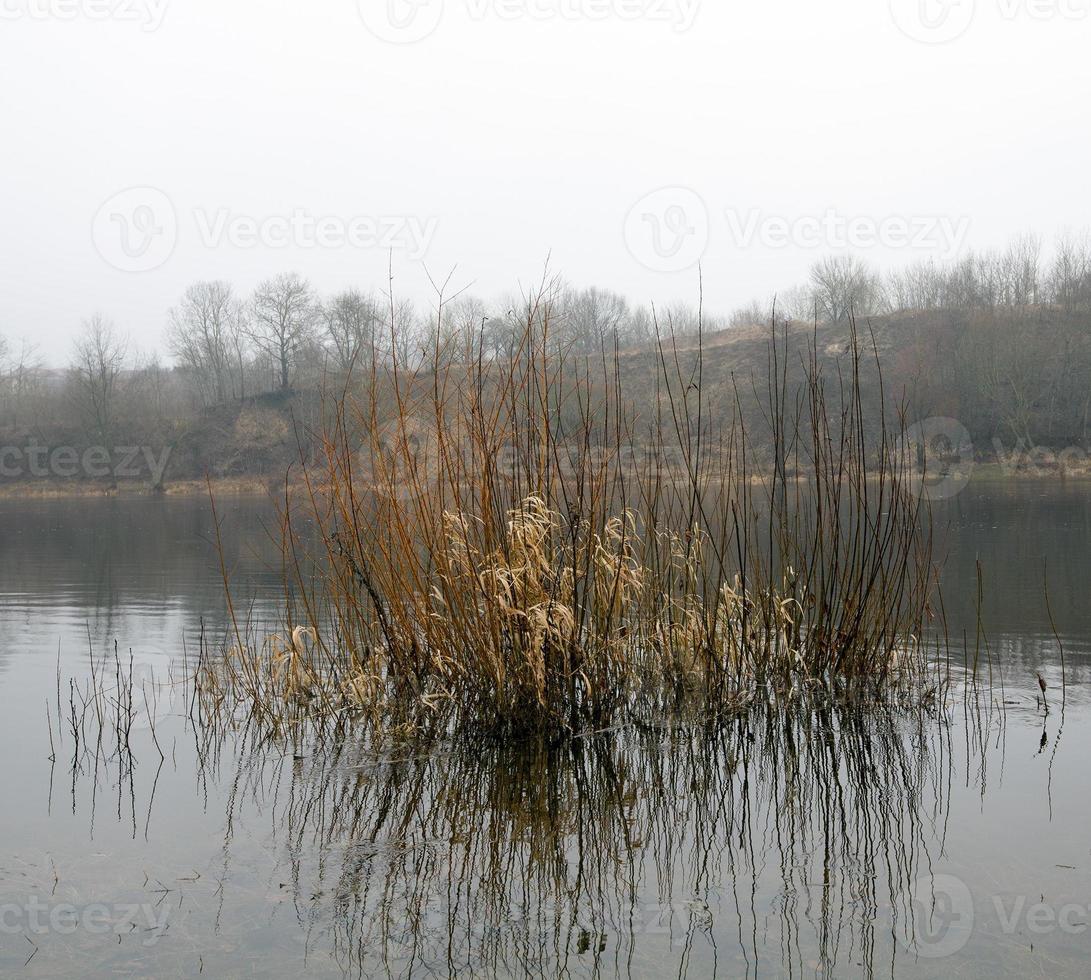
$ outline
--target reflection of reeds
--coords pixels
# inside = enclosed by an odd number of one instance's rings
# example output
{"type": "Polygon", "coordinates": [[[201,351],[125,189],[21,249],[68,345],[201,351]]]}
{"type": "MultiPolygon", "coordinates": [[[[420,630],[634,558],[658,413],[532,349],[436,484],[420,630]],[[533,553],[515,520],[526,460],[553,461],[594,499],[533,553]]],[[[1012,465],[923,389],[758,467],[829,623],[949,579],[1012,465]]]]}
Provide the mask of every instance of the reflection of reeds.
{"type": "MultiPolygon", "coordinates": [[[[391,740],[332,726],[323,712],[276,734],[258,717],[199,719],[200,698],[182,721],[194,738],[173,739],[167,758],[191,746],[199,795],[226,809],[215,872],[197,884],[186,866],[194,950],[223,943],[221,928],[251,932],[275,915],[269,897],[292,903],[299,923],[275,927],[306,939],[306,961],[332,958],[346,975],[535,975],[644,976],[876,975],[914,956],[914,895],[942,854],[951,787],[962,778],[985,789],[984,754],[1004,736],[995,719],[966,715],[966,759],[946,714],[882,695],[865,700],[813,688],[751,703],[749,710],[715,719],[674,717],[560,739],[541,732],[506,740],[470,735],[391,740]]],[[[119,820],[137,822],[136,767],[123,728],[135,690],[120,659],[113,664],[122,688],[120,713],[108,710],[112,678],[97,670],[89,701],[76,698],[77,744],[71,783],[91,782],[91,815],[102,766],[120,744],[119,769],[111,780],[119,820]]],[[[152,767],[142,774],[150,823],[159,773],[152,767]]],[[[263,949],[244,945],[245,966],[260,966],[263,949]]]]}
{"type": "Polygon", "coordinates": [[[696,702],[718,711],[745,703],[764,686],[784,690],[802,682],[896,685],[920,695],[928,688],[920,642],[932,583],[927,509],[909,485],[909,468],[881,405],[866,413],[860,375],[866,364],[856,337],[830,385],[813,346],[790,372],[788,339],[773,336],[758,420],[747,426],[739,393],[713,413],[701,348],[681,352],[671,338],[659,342],[654,390],[627,389],[617,351],[597,359],[569,357],[553,343],[549,287],[531,298],[507,355],[435,362],[414,372],[397,363],[334,400],[324,432],[321,464],[304,467],[305,493],[286,496],[283,531],[287,594],[283,637],[257,644],[239,631],[229,658],[203,662],[202,690],[218,704],[239,704],[279,722],[294,712],[361,712],[390,724],[433,725],[454,718],[488,728],[574,730],[608,723],[621,710],[641,709],[642,716],[696,702]],[[312,533],[318,537],[318,555],[307,554],[312,533]]]}
{"type": "Polygon", "coordinates": [[[134,655],[123,656],[115,640],[111,657],[96,654],[89,642],[87,673],[78,679],[70,677],[63,683],[58,659],[55,701],[46,703],[46,718],[51,752],[50,807],[53,799],[53,779],[61,752],[67,753],[73,812],[76,808],[76,788],[84,779],[90,786],[90,812],[93,825],[100,787],[107,786],[116,795],[117,813],[120,819],[126,796],[134,835],[137,831],[135,776],[138,765],[136,746],[154,751],[158,758],[148,808],[149,817],[159,775],[166,757],[159,729],[186,715],[195,691],[189,686],[194,672],[184,658],[177,666],[177,677],[172,666],[161,675],[148,677],[134,670],[134,655]]]}
{"type": "Polygon", "coordinates": [[[345,972],[370,976],[441,972],[450,975],[710,975],[707,958],[714,948],[723,975],[874,975],[913,945],[910,896],[942,848],[952,747],[946,721],[872,702],[866,711],[823,697],[808,696],[716,723],[627,728],[559,742],[536,735],[523,740],[437,742],[391,752],[352,739],[310,743],[305,761],[285,756],[282,745],[261,740],[242,748],[226,795],[230,802],[224,873],[229,875],[235,835],[275,803],[278,864],[274,880],[291,883],[301,920],[309,922],[315,954],[332,952],[345,972]]]}

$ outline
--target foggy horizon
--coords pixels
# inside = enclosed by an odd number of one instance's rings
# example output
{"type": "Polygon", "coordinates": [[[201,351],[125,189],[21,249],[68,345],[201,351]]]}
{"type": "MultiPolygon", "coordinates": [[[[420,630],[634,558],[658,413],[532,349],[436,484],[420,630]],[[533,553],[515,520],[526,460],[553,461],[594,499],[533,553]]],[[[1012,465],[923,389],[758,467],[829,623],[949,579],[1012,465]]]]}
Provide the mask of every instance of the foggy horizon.
{"type": "Polygon", "coordinates": [[[0,69],[7,92],[5,220],[0,242],[0,334],[35,342],[45,363],[64,366],[83,320],[101,312],[141,350],[166,355],[167,314],[194,280],[227,280],[245,297],[269,275],[298,271],[324,296],[348,288],[385,289],[390,264],[397,296],[427,308],[432,292],[427,273],[489,301],[538,281],[545,263],[568,282],[620,292],[634,305],[697,304],[700,263],[706,311],[719,315],[794,286],[821,256],[850,251],[883,270],[1004,246],[1014,234],[1036,232],[1048,250],[1062,229],[1091,227],[1091,208],[1073,195],[1091,140],[1074,122],[1073,109],[1091,91],[1087,10],[1077,2],[938,4],[852,2],[829,10],[798,2],[736,8],[678,0],[373,3],[266,4],[258,17],[241,5],[120,0],[10,0],[0,23],[0,69]]]}

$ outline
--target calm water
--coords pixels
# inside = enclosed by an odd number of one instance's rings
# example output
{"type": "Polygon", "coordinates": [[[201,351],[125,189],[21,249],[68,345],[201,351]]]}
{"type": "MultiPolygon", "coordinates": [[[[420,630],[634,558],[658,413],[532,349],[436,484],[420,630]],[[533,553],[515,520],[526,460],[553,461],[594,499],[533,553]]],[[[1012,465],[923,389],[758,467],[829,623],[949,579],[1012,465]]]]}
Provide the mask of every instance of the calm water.
{"type": "MultiPolygon", "coordinates": [[[[195,651],[201,628],[218,637],[225,612],[206,502],[177,499],[0,502],[0,976],[30,976],[713,976],[1084,977],[1091,954],[1091,606],[1085,589],[1091,557],[1091,485],[975,484],[944,508],[947,612],[952,636],[974,635],[977,559],[984,566],[988,652],[1007,710],[965,711],[960,697],[928,717],[810,707],[791,716],[762,712],[712,730],[683,725],[607,732],[562,747],[534,741],[495,747],[425,745],[390,757],[361,745],[255,744],[246,731],[208,740],[183,723],[184,698],[156,683],[195,651]],[[161,700],[156,731],[137,723],[132,767],[109,747],[74,759],[72,738],[57,721],[58,678],[84,677],[92,663],[113,662],[113,642],[161,700]],[[1062,711],[1060,657],[1042,595],[1045,576],[1064,649],[1069,690],[1062,711]],[[1050,714],[1035,703],[1039,670],[1049,684],[1050,714]]],[[[238,499],[222,505],[226,549],[241,603],[257,621],[274,613],[280,580],[264,502],[238,499]]]]}

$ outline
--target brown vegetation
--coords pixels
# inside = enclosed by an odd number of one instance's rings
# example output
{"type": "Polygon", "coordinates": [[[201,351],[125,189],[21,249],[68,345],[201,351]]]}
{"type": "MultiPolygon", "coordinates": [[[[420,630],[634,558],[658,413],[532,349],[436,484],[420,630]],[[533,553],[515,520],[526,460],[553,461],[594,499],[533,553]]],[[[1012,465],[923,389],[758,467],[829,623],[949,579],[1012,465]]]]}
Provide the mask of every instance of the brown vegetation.
{"type": "Polygon", "coordinates": [[[740,706],[762,691],[786,691],[799,684],[894,686],[922,697],[931,693],[921,641],[933,581],[927,508],[913,491],[896,419],[867,414],[862,398],[865,357],[854,330],[837,373],[827,378],[814,345],[800,368],[790,367],[787,334],[768,340],[760,441],[756,444],[743,414],[712,414],[702,339],[684,351],[667,336],[655,346],[655,378],[630,388],[617,350],[597,358],[559,354],[550,341],[554,312],[548,285],[525,304],[521,337],[506,358],[371,372],[362,397],[347,389],[333,401],[320,435],[320,462],[301,457],[302,494],[286,488],[283,515],[286,604],[282,634],[257,641],[237,625],[227,657],[204,659],[200,687],[210,706],[241,707],[278,724],[299,713],[358,713],[384,725],[438,728],[464,722],[492,729],[576,730],[634,713],[645,715],[697,705],[716,711],[740,706]]]}

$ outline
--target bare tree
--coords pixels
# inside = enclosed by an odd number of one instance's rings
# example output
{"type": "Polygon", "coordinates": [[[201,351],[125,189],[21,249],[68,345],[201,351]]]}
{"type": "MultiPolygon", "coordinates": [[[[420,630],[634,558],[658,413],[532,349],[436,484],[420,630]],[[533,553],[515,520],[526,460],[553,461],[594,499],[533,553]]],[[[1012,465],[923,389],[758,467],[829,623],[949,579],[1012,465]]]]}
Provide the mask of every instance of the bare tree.
{"type": "Polygon", "coordinates": [[[1009,246],[1001,260],[1002,275],[1004,284],[1003,293],[1006,304],[1011,307],[1023,307],[1036,303],[1039,298],[1040,278],[1041,240],[1037,235],[1027,234],[1016,238],[1009,246]]]}
{"type": "Polygon", "coordinates": [[[299,275],[293,273],[280,275],[259,285],[251,301],[247,334],[257,348],[273,360],[279,375],[279,387],[286,392],[291,386],[293,368],[302,350],[313,338],[318,312],[318,305],[309,283],[299,275]]]}
{"type": "Polygon", "coordinates": [[[231,285],[221,281],[195,283],[187,289],[180,302],[169,314],[168,342],[170,351],[191,373],[205,403],[226,403],[233,394],[232,374],[236,364],[244,321],[242,305],[235,297],[231,285]]]}
{"type": "Polygon", "coordinates": [[[736,309],[729,318],[729,326],[733,328],[742,328],[759,325],[768,324],[771,318],[774,305],[772,301],[755,300],[746,306],[736,309]]]}
{"type": "Polygon", "coordinates": [[[42,363],[36,346],[24,338],[17,349],[11,349],[3,337],[0,337],[0,383],[3,395],[3,409],[8,421],[13,425],[18,425],[28,402],[31,397],[40,387],[42,372],[42,363]]]}
{"type": "Polygon", "coordinates": [[[727,320],[727,326],[731,328],[742,328],[756,326],[768,327],[775,319],[778,324],[794,321],[809,323],[813,321],[815,314],[815,303],[813,291],[805,286],[796,286],[763,300],[755,300],[743,307],[736,309],[727,320]]]}
{"type": "Polygon", "coordinates": [[[639,306],[633,309],[627,325],[628,342],[629,346],[637,346],[651,344],[655,337],[654,320],[650,306],[639,306]]]}
{"type": "Polygon", "coordinates": [[[78,401],[87,418],[92,420],[98,437],[104,446],[110,445],[115,419],[115,410],[119,385],[123,373],[127,349],[126,343],[118,334],[114,325],[100,314],[96,314],[83,323],[82,332],[75,344],[70,376],[74,384],[78,401]]]}
{"type": "Polygon", "coordinates": [[[925,261],[919,261],[892,273],[887,277],[886,290],[887,301],[892,312],[936,310],[945,304],[945,271],[930,259],[925,261]]]}
{"type": "Polygon", "coordinates": [[[4,405],[5,411],[10,411],[10,401],[12,384],[11,380],[12,366],[10,360],[10,344],[4,335],[0,333],[0,392],[4,397],[4,405]]]}
{"type": "Polygon", "coordinates": [[[237,373],[237,392],[239,400],[245,400],[247,395],[247,357],[250,352],[249,343],[249,311],[246,305],[240,302],[237,313],[237,319],[230,333],[231,346],[234,366],[237,373]]]}
{"type": "Polygon", "coordinates": [[[383,358],[389,363],[396,362],[399,367],[414,369],[423,363],[428,347],[427,328],[423,326],[412,302],[408,300],[403,300],[384,307],[384,319],[380,334],[381,338],[379,345],[383,358]]]}
{"type": "Polygon", "coordinates": [[[375,297],[356,290],[348,290],[333,297],[321,307],[325,338],[338,365],[344,372],[353,367],[370,368],[376,359],[376,352],[383,321],[383,311],[379,302],[375,297]]]}
{"type": "MultiPolygon", "coordinates": [[[[783,291],[776,296],[776,310],[778,319],[792,320],[810,324],[814,322],[816,315],[816,304],[813,290],[806,285],[797,285],[783,291]]],[[[765,321],[769,322],[771,315],[771,310],[765,321]]]]}
{"type": "MultiPolygon", "coordinates": [[[[10,359],[10,345],[4,335],[0,333],[0,393],[3,397],[2,406],[5,414],[15,415],[12,405],[13,385],[12,377],[13,371],[13,366],[10,359]]],[[[17,424],[14,420],[12,424],[17,424]]]]}
{"type": "Polygon", "coordinates": [[[467,363],[476,360],[478,356],[491,356],[492,339],[489,332],[492,314],[486,304],[472,295],[460,294],[453,299],[444,301],[435,307],[424,328],[423,345],[425,362],[437,367],[458,363],[467,363]]]}
{"type": "Polygon", "coordinates": [[[1086,231],[1079,235],[1067,230],[1058,239],[1054,257],[1048,278],[1049,291],[1053,302],[1057,303],[1067,312],[1074,312],[1082,308],[1091,296],[1091,239],[1086,231]]]}
{"type": "Polygon", "coordinates": [[[855,256],[843,255],[824,259],[813,265],[810,276],[819,317],[829,323],[845,323],[854,315],[866,316],[878,312],[881,305],[881,288],[878,276],[868,265],[855,256]]]}
{"type": "Polygon", "coordinates": [[[674,302],[658,312],[658,318],[660,331],[677,336],[696,335],[701,328],[708,332],[712,329],[707,320],[698,309],[683,302],[674,302]]]}
{"type": "Polygon", "coordinates": [[[561,297],[560,310],[562,318],[562,328],[557,337],[558,341],[577,353],[588,354],[628,343],[631,316],[627,302],[623,296],[607,290],[592,287],[581,290],[567,289],[561,297]]]}
{"type": "Polygon", "coordinates": [[[444,314],[450,323],[452,331],[457,338],[461,348],[460,357],[464,360],[470,360],[476,357],[481,349],[485,330],[494,313],[485,302],[471,295],[462,295],[447,305],[444,314]]]}

